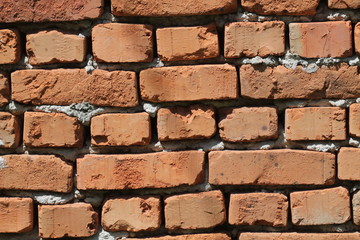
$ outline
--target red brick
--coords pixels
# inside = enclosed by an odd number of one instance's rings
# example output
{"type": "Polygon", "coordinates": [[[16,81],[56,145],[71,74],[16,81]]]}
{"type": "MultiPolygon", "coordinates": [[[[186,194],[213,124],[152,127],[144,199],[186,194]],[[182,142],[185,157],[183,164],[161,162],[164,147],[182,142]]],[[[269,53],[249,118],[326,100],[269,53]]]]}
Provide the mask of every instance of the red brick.
{"type": "Polygon", "coordinates": [[[141,96],[143,100],[153,102],[180,101],[209,100],[236,99],[238,96],[237,75],[235,67],[226,64],[224,65],[208,65],[186,66],[179,66],[147,69],[140,72],[140,86],[141,96]]]}
{"type": "Polygon", "coordinates": [[[138,103],[136,74],[134,72],[124,71],[114,71],[110,72],[102,70],[96,70],[89,74],[83,69],[56,69],[54,70],[24,70],[16,71],[11,74],[12,94],[12,99],[20,103],[36,105],[48,104],[63,105],[69,105],[73,103],[81,103],[85,101],[94,105],[120,107],[135,107],[138,103]]]}
{"type": "Polygon", "coordinates": [[[87,38],[72,34],[68,34],[55,30],[50,31],[42,31],[34,34],[30,34],[26,36],[27,41],[26,44],[26,51],[29,58],[29,63],[32,65],[48,64],[57,63],[63,63],[82,62],[85,60],[86,50],[86,39],[87,38]]]}
{"type": "Polygon", "coordinates": [[[206,233],[204,234],[191,234],[187,235],[167,236],[160,237],[142,238],[132,238],[132,240],[200,240],[198,239],[205,240],[231,240],[231,239],[228,235],[221,233],[206,233]]]}
{"type": "Polygon", "coordinates": [[[165,199],[165,227],[172,230],[177,229],[196,229],[211,228],[223,224],[226,219],[225,205],[223,195],[221,191],[209,191],[211,192],[206,192],[191,194],[186,194],[169,197],[165,199]]]}
{"type": "Polygon", "coordinates": [[[228,151],[214,151],[209,153],[209,183],[216,185],[329,185],[334,183],[335,179],[335,155],[328,153],[310,151],[281,149],[282,150],[228,151]]]}
{"type": "Polygon", "coordinates": [[[329,8],[338,9],[356,9],[360,8],[360,2],[356,0],[328,0],[328,6],[329,8]]]}
{"type": "Polygon", "coordinates": [[[261,15],[316,15],[316,10],[320,1],[321,0],[305,0],[301,1],[295,0],[280,1],[268,0],[241,0],[241,6],[245,11],[254,12],[261,15]]]}
{"type": "Polygon", "coordinates": [[[290,233],[286,232],[286,233],[282,232],[274,233],[265,232],[263,233],[241,233],[239,239],[240,240],[295,240],[348,240],[358,240],[360,237],[360,233],[356,232],[352,233],[294,233],[296,232],[290,233]]]}
{"type": "MultiPolygon", "coordinates": [[[[360,23],[357,23],[354,28],[354,42],[356,54],[360,55],[360,23]]],[[[360,4],[360,2],[358,3],[360,4]]],[[[359,6],[360,9],[360,5],[359,6]]]]}
{"type": "Polygon", "coordinates": [[[353,217],[353,221],[356,225],[360,225],[360,191],[357,191],[357,192],[353,194],[352,199],[352,207],[353,217]]]}
{"type": "Polygon", "coordinates": [[[158,137],[160,141],[174,140],[189,139],[202,139],[211,138],[215,134],[216,130],[216,124],[214,108],[210,106],[200,105],[192,105],[188,107],[179,107],[163,108],[158,111],[157,116],[157,123],[158,137]]]}
{"type": "Polygon", "coordinates": [[[2,107],[9,103],[10,96],[10,87],[9,82],[7,76],[3,73],[0,72],[0,107],[2,107]]]}
{"type": "Polygon", "coordinates": [[[112,8],[112,14],[119,16],[177,16],[200,15],[225,14],[226,13],[236,12],[237,8],[237,0],[224,0],[220,1],[216,0],[198,1],[187,1],[165,0],[160,1],[156,0],[140,0],[136,1],[130,0],[111,0],[112,8]]]}
{"type": "MultiPolygon", "coordinates": [[[[0,64],[14,64],[18,62],[20,60],[21,54],[20,34],[17,30],[5,29],[1,29],[0,32],[0,64]]],[[[1,18],[1,12],[3,11],[0,11],[0,20],[1,18]]]]}
{"type": "Polygon", "coordinates": [[[72,203],[74,204],[54,205],[41,205],[38,207],[39,215],[39,236],[43,238],[51,238],[74,237],[86,237],[94,235],[96,233],[98,226],[98,215],[93,209],[91,205],[86,203],[72,203]]]}
{"type": "Polygon", "coordinates": [[[328,189],[297,192],[290,193],[290,202],[291,206],[292,220],[293,224],[298,225],[312,225],[335,224],[340,224],[344,223],[349,220],[351,216],[350,209],[350,200],[349,193],[347,189],[343,187],[337,187],[328,189]]]}
{"type": "Polygon", "coordinates": [[[288,201],[286,196],[282,194],[274,193],[248,193],[244,194],[230,194],[229,215],[229,223],[235,225],[267,225],[277,227],[284,227],[287,225],[288,205],[288,201]]]}
{"type": "Polygon", "coordinates": [[[356,181],[360,180],[360,171],[359,173],[360,165],[360,149],[357,148],[343,147],[339,151],[337,160],[338,172],[338,178],[341,180],[352,180],[356,181]]]}
{"type": "Polygon", "coordinates": [[[158,55],[162,61],[170,61],[193,60],[212,58],[219,56],[219,45],[217,32],[215,24],[205,26],[185,27],[165,28],[161,28],[156,31],[157,43],[158,55]]]}
{"type": "Polygon", "coordinates": [[[113,63],[122,62],[151,62],[153,58],[153,47],[152,26],[148,25],[136,24],[112,23],[107,23],[105,24],[100,24],[95,26],[92,31],[92,48],[95,59],[99,62],[109,62],[113,63]]]}
{"type": "Polygon", "coordinates": [[[337,107],[308,107],[306,108],[302,108],[286,109],[285,114],[285,131],[286,139],[291,141],[306,140],[346,140],[346,114],[345,110],[337,107]]]}
{"type": "Polygon", "coordinates": [[[240,69],[241,96],[258,99],[312,99],[335,98],[355,98],[359,96],[360,92],[360,81],[358,73],[358,67],[345,64],[341,64],[338,66],[325,67],[319,68],[315,73],[308,73],[299,66],[294,69],[289,69],[283,66],[271,67],[248,65],[242,65],[240,69]]]}
{"type": "Polygon", "coordinates": [[[264,22],[239,22],[229,23],[225,25],[225,58],[237,58],[242,56],[253,57],[258,56],[265,57],[271,55],[283,55],[285,51],[285,26],[284,22],[278,21],[268,21],[264,22]]]}
{"type": "Polygon", "coordinates": [[[278,136],[278,119],[277,112],[276,108],[266,107],[255,107],[249,108],[245,107],[243,108],[229,108],[221,109],[220,114],[219,130],[220,136],[224,141],[235,142],[245,142],[262,141],[272,139],[276,139],[278,136]]]}
{"type": "Polygon", "coordinates": [[[78,189],[95,189],[99,190],[106,189],[130,189],[153,188],[165,188],[183,185],[192,185],[204,182],[204,152],[198,151],[185,151],[183,152],[165,152],[145,154],[113,155],[87,155],[77,159],[77,185],[78,189]]]}
{"type": "Polygon", "coordinates": [[[351,104],[349,108],[349,134],[352,136],[356,137],[360,137],[360,103],[354,103],[356,104],[351,104]]]}
{"type": "Polygon", "coordinates": [[[297,54],[302,57],[309,58],[336,57],[348,57],[353,54],[352,43],[352,26],[350,21],[347,22],[343,21],[332,21],[328,22],[299,23],[289,23],[290,39],[290,51],[297,54]]]}
{"type": "Polygon", "coordinates": [[[146,145],[150,143],[151,139],[151,123],[150,116],[146,113],[133,113],[129,114],[104,114],[96,116],[91,119],[91,143],[96,146],[121,146],[142,145],[146,145]],[[137,126],[135,127],[125,127],[123,126],[137,126]]]}
{"type": "Polygon", "coordinates": [[[21,135],[21,123],[19,117],[18,117],[6,112],[0,112],[0,148],[15,148],[19,146],[20,145],[21,135]]]}
{"type": "Polygon", "coordinates": [[[4,155],[0,157],[0,189],[19,190],[40,190],[58,192],[71,192],[73,185],[72,171],[72,166],[66,163],[59,158],[53,155],[4,155]]]}
{"type": "Polygon", "coordinates": [[[30,198],[15,198],[1,197],[0,200],[0,233],[11,233],[28,232],[33,229],[34,221],[33,200],[30,198]]]}
{"type": "Polygon", "coordinates": [[[128,231],[132,232],[145,231],[152,231],[160,228],[161,222],[161,203],[159,197],[130,197],[126,198],[117,198],[108,200],[104,203],[102,211],[102,225],[105,230],[110,231],[128,231]]]}
{"type": "Polygon", "coordinates": [[[2,8],[0,12],[0,22],[4,22],[8,23],[15,22],[35,22],[58,21],[71,21],[87,19],[99,18],[103,11],[103,0],[76,0],[78,1],[66,0],[51,1],[45,0],[38,0],[34,1],[30,0],[2,0],[2,8]]]}

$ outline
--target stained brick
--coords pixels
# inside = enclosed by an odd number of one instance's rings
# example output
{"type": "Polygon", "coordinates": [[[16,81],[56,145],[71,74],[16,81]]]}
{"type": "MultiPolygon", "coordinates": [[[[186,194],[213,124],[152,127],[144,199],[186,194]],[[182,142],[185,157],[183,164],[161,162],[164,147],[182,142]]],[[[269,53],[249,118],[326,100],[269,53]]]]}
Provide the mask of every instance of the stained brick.
{"type": "MultiPolygon", "coordinates": [[[[0,32],[0,64],[14,64],[18,62],[20,60],[21,54],[20,34],[17,30],[9,29],[1,29],[0,32]]],[[[0,20],[1,18],[1,12],[0,14],[0,20]]]]}
{"type": "Polygon", "coordinates": [[[356,0],[328,0],[328,7],[334,9],[356,9],[360,8],[360,2],[356,0]]]}
{"type": "Polygon", "coordinates": [[[21,138],[21,123],[19,117],[15,116],[10,113],[4,112],[0,112],[0,148],[15,148],[19,146],[21,138]]]}
{"type": "Polygon", "coordinates": [[[241,0],[241,5],[246,11],[253,12],[263,15],[314,15],[319,4],[320,0],[304,0],[302,1],[296,0],[278,1],[270,0],[241,0]]]}
{"type": "Polygon", "coordinates": [[[9,102],[10,96],[10,85],[7,76],[3,73],[0,72],[0,107],[4,106],[9,102]]]}

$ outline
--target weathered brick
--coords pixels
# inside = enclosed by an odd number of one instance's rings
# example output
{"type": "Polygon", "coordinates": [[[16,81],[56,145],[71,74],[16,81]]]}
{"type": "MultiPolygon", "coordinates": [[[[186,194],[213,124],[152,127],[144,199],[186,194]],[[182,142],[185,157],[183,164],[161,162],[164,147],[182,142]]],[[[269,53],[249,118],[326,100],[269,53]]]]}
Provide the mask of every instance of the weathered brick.
{"type": "Polygon", "coordinates": [[[8,104],[10,97],[10,89],[9,82],[7,76],[3,73],[0,72],[0,107],[2,107],[8,104]]]}
{"type": "Polygon", "coordinates": [[[253,107],[249,108],[245,107],[243,108],[226,108],[220,110],[220,115],[219,130],[220,136],[224,141],[235,142],[245,142],[260,141],[272,139],[276,139],[278,136],[278,119],[277,112],[276,108],[268,107],[253,107]]]}
{"type": "Polygon", "coordinates": [[[25,146],[34,147],[77,147],[79,148],[83,146],[84,138],[84,129],[80,122],[78,121],[76,117],[70,117],[63,113],[56,113],[34,112],[25,112],[24,117],[24,130],[23,139],[25,146]]]}
{"type": "Polygon", "coordinates": [[[16,71],[11,74],[12,94],[12,100],[26,104],[40,105],[44,104],[67,105],[74,103],[81,103],[85,101],[95,105],[103,106],[126,107],[132,107],[138,105],[137,86],[136,76],[134,72],[124,71],[114,71],[94,70],[91,74],[87,74],[84,69],[57,69],[53,70],[24,70],[16,71]]]}
{"type": "Polygon", "coordinates": [[[286,109],[285,114],[285,131],[286,139],[291,141],[306,140],[346,140],[346,114],[345,110],[338,107],[307,107],[305,108],[300,108],[286,109]]]}
{"type": "Polygon", "coordinates": [[[212,58],[219,56],[219,45],[217,32],[215,24],[205,26],[187,27],[161,28],[156,31],[157,43],[158,55],[162,61],[170,61],[193,60],[212,58]]]}
{"type": "Polygon", "coordinates": [[[110,23],[96,25],[92,30],[92,48],[95,59],[99,62],[109,62],[113,63],[122,62],[151,62],[153,58],[153,47],[152,26],[148,25],[138,24],[110,23]]]}
{"type": "Polygon", "coordinates": [[[220,1],[216,0],[198,1],[187,1],[165,0],[160,1],[156,0],[140,0],[136,1],[130,0],[111,0],[112,8],[112,14],[119,16],[177,16],[200,15],[225,14],[226,13],[236,12],[237,8],[237,0],[224,0],[220,1]]]}
{"type": "Polygon", "coordinates": [[[331,21],[327,22],[299,23],[289,23],[290,39],[290,51],[297,54],[302,57],[309,58],[334,57],[348,57],[353,54],[352,43],[352,26],[350,21],[331,21]]]}
{"type": "Polygon", "coordinates": [[[311,151],[281,149],[283,150],[227,151],[214,151],[209,153],[209,183],[216,185],[306,185],[329,185],[334,183],[335,179],[335,155],[330,153],[317,152],[311,151]]]}
{"type": "MultiPolygon", "coordinates": [[[[0,32],[0,64],[14,64],[18,62],[20,60],[21,54],[20,34],[17,30],[7,29],[1,29],[0,32]]],[[[1,12],[3,11],[0,11],[0,20],[1,18],[1,12]]]]}
{"type": "Polygon", "coordinates": [[[282,194],[276,193],[248,193],[244,194],[230,194],[229,215],[229,223],[235,225],[268,225],[276,227],[284,227],[287,225],[288,205],[288,201],[286,196],[282,194]]]}
{"type": "Polygon", "coordinates": [[[33,200],[30,198],[15,198],[1,197],[0,200],[0,233],[11,233],[28,232],[33,229],[34,221],[33,200]]]}
{"type": "Polygon", "coordinates": [[[258,66],[246,64],[241,66],[240,70],[241,96],[258,99],[311,99],[334,98],[356,98],[360,93],[360,84],[357,66],[350,66],[346,64],[340,64],[339,66],[323,67],[312,73],[307,73],[300,65],[294,69],[290,69],[283,66],[271,67],[258,66]]]}
{"type": "Polygon", "coordinates": [[[360,103],[354,103],[356,104],[351,104],[349,108],[349,133],[351,136],[360,137],[360,103]]]}
{"type": "Polygon", "coordinates": [[[258,56],[265,57],[271,55],[282,55],[285,51],[285,23],[280,21],[266,21],[264,22],[239,22],[229,23],[225,25],[225,47],[224,52],[226,58],[237,58],[242,56],[253,57],[258,56]]]}
{"type": "Polygon", "coordinates": [[[4,155],[0,157],[0,189],[19,190],[40,190],[58,192],[71,192],[73,185],[72,171],[72,166],[66,163],[59,158],[53,155],[4,155]]]}
{"type": "Polygon", "coordinates": [[[21,135],[21,123],[19,118],[18,117],[6,112],[0,112],[0,148],[15,148],[19,146],[20,145],[21,135]]]}
{"type": "Polygon", "coordinates": [[[55,1],[41,0],[31,1],[33,0],[3,0],[0,13],[0,22],[5,22],[9,23],[14,22],[35,22],[58,21],[69,21],[99,18],[103,11],[103,0],[79,0],[75,1],[69,0],[59,0],[55,1]]]}
{"type": "Polygon", "coordinates": [[[357,0],[328,0],[328,7],[334,9],[356,9],[360,8],[360,2],[357,0]]]}
{"type": "Polygon", "coordinates": [[[140,86],[141,96],[143,100],[153,102],[180,101],[209,100],[236,99],[238,96],[237,75],[235,67],[226,64],[224,65],[211,65],[181,66],[146,69],[140,72],[140,86]]]}
{"type": "Polygon", "coordinates": [[[169,197],[165,199],[165,227],[172,230],[175,229],[196,229],[211,228],[220,225],[224,223],[226,219],[225,205],[223,195],[221,191],[209,191],[211,192],[206,192],[191,194],[186,194],[174,196],[169,197]]]}
{"type": "Polygon", "coordinates": [[[150,143],[151,139],[151,123],[150,116],[146,113],[139,113],[125,114],[119,113],[121,114],[104,114],[96,116],[91,119],[91,143],[96,146],[119,146],[142,145],[146,145],[150,143]],[[130,128],[125,126],[137,126],[130,128]]]}
{"type": "Polygon", "coordinates": [[[55,30],[50,31],[42,31],[34,34],[30,34],[26,36],[27,41],[26,44],[26,51],[29,58],[29,63],[32,65],[48,64],[57,63],[62,63],[81,62],[85,60],[86,50],[86,38],[73,34],[68,34],[55,30]]]}
{"type": "Polygon", "coordinates": [[[117,198],[108,200],[104,203],[102,211],[102,225],[105,230],[110,231],[129,231],[133,232],[144,231],[151,231],[155,230],[159,228],[161,224],[161,205],[159,197],[130,197],[128,198],[117,198]]]}
{"type": "Polygon", "coordinates": [[[356,225],[360,225],[360,191],[358,191],[354,193],[352,197],[352,207],[353,217],[353,221],[356,225]]]}
{"type": "Polygon", "coordinates": [[[358,240],[360,237],[360,233],[356,232],[352,233],[297,233],[281,232],[275,233],[266,232],[262,233],[241,233],[239,239],[240,240],[295,240],[348,240],[358,240]]]}
{"type": "Polygon", "coordinates": [[[349,193],[347,189],[343,187],[337,187],[328,189],[296,192],[290,193],[290,203],[291,207],[292,219],[293,224],[298,225],[312,225],[335,224],[339,224],[344,223],[349,220],[351,216],[350,209],[350,200],[349,193]]]}
{"type": "Polygon", "coordinates": [[[228,235],[221,233],[206,233],[204,234],[191,234],[187,235],[167,236],[158,237],[144,238],[131,238],[134,240],[200,240],[198,239],[205,240],[231,240],[231,239],[228,235]]]}
{"type": "Polygon", "coordinates": [[[301,1],[297,0],[289,0],[285,1],[277,0],[241,0],[241,5],[246,11],[253,12],[263,15],[315,15],[320,0],[305,0],[301,1]]]}
{"type": "Polygon", "coordinates": [[[216,130],[216,122],[215,117],[214,108],[210,106],[200,105],[192,105],[188,107],[180,107],[162,108],[158,110],[157,117],[157,123],[158,137],[160,141],[174,140],[189,139],[198,139],[211,138],[215,134],[216,130]]]}
{"type": "MultiPolygon", "coordinates": [[[[355,50],[356,54],[360,54],[360,23],[357,23],[354,28],[354,40],[355,50]]],[[[360,2],[358,3],[360,4],[360,2]]],[[[360,9],[360,5],[359,6],[360,9]]]]}
{"type": "Polygon", "coordinates": [[[77,187],[80,189],[129,189],[152,188],[164,188],[173,187],[181,185],[192,185],[204,182],[204,152],[198,151],[185,151],[183,152],[165,152],[145,154],[113,155],[87,155],[77,159],[77,187]]]}
{"type": "Polygon", "coordinates": [[[98,215],[92,208],[91,204],[83,203],[72,203],[74,204],[54,205],[38,205],[39,217],[39,236],[43,238],[51,238],[74,237],[86,237],[94,235],[97,231],[98,225],[98,215]]]}
{"type": "Polygon", "coordinates": [[[337,160],[338,172],[338,178],[341,180],[353,180],[357,181],[360,180],[360,149],[357,148],[343,147],[339,151],[337,160]]]}

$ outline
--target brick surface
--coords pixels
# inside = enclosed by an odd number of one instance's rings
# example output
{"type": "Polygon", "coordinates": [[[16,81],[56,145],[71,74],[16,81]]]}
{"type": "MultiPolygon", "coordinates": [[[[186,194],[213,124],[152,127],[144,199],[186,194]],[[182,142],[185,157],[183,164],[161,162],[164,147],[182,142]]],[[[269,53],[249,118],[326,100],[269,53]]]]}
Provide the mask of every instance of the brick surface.
{"type": "Polygon", "coordinates": [[[6,105],[9,101],[10,97],[10,85],[7,76],[3,73],[0,72],[0,107],[2,107],[6,105]]]}
{"type": "Polygon", "coordinates": [[[146,113],[135,113],[131,114],[104,114],[96,116],[91,119],[91,143],[96,146],[119,146],[142,145],[146,145],[150,143],[151,137],[151,123],[150,116],[146,113]],[[127,126],[133,126],[131,127],[125,127],[127,126]]]}
{"type": "Polygon", "coordinates": [[[356,225],[360,225],[360,191],[358,191],[354,193],[352,197],[352,207],[353,221],[356,225]]]}
{"type": "Polygon", "coordinates": [[[351,216],[350,209],[350,200],[349,193],[347,189],[343,187],[338,187],[334,188],[320,190],[306,191],[298,192],[294,192],[290,194],[290,200],[292,219],[293,224],[298,225],[312,225],[335,224],[339,224],[344,223],[349,220],[351,216]]]}
{"type": "Polygon", "coordinates": [[[140,0],[136,1],[130,0],[111,0],[112,8],[112,14],[119,16],[177,16],[198,15],[202,15],[223,14],[227,13],[236,12],[237,8],[237,0],[224,0],[220,1],[216,0],[198,1],[184,1],[164,0],[160,1],[156,0],[140,0]]]}
{"type": "Polygon", "coordinates": [[[329,8],[338,9],[356,9],[360,8],[360,2],[356,0],[328,0],[328,6],[329,8]]]}
{"type": "Polygon", "coordinates": [[[316,72],[308,73],[299,66],[294,69],[289,69],[284,66],[270,67],[266,67],[246,64],[241,66],[240,71],[241,93],[243,97],[258,99],[311,99],[334,98],[356,98],[360,93],[360,84],[357,66],[350,66],[346,64],[341,64],[337,66],[319,68],[316,72]]]}
{"type": "Polygon", "coordinates": [[[219,130],[220,136],[224,141],[235,142],[243,142],[262,141],[272,139],[276,139],[278,136],[278,119],[277,112],[276,108],[266,107],[255,107],[249,108],[245,107],[243,108],[229,108],[221,109],[220,114],[219,130]]]}
{"type": "Polygon", "coordinates": [[[29,63],[32,65],[48,64],[57,63],[62,63],[81,62],[85,60],[86,50],[86,38],[73,34],[68,34],[55,30],[50,31],[42,31],[34,34],[30,34],[26,36],[26,51],[29,58],[29,63]]]}
{"type": "Polygon", "coordinates": [[[103,0],[79,0],[75,1],[69,0],[60,0],[56,1],[40,0],[33,1],[29,0],[2,0],[2,8],[0,12],[0,22],[5,22],[9,23],[14,22],[35,22],[58,21],[69,21],[99,18],[103,11],[103,0]]]}
{"type": "Polygon", "coordinates": [[[151,231],[155,230],[159,228],[161,224],[161,203],[159,197],[130,197],[128,198],[117,198],[108,200],[104,203],[102,211],[102,225],[105,230],[110,231],[129,231],[133,232],[144,231],[151,231]]]}
{"type": "Polygon", "coordinates": [[[134,240],[139,240],[143,239],[150,240],[196,240],[200,239],[205,240],[231,240],[231,239],[228,235],[221,233],[210,233],[206,234],[191,234],[187,235],[167,236],[160,237],[142,238],[131,238],[134,240]]]}
{"type": "Polygon", "coordinates": [[[73,103],[81,103],[85,101],[95,105],[103,106],[126,107],[132,107],[138,105],[137,86],[136,76],[134,72],[124,71],[112,71],[96,70],[89,74],[83,69],[57,69],[53,70],[24,70],[16,71],[11,74],[12,94],[12,99],[19,102],[26,104],[40,105],[44,104],[65,105],[69,105],[73,103]]]}
{"type": "Polygon", "coordinates": [[[352,233],[294,233],[296,232],[291,233],[287,232],[285,233],[281,232],[275,233],[263,232],[265,233],[241,233],[239,239],[240,240],[331,240],[358,240],[360,237],[360,233],[356,232],[352,233]]]}
{"type": "Polygon", "coordinates": [[[174,196],[169,197],[165,199],[165,227],[168,229],[196,229],[211,228],[221,224],[225,222],[226,218],[225,205],[223,195],[221,191],[209,191],[211,192],[206,192],[191,194],[186,194],[174,196]]]}
{"type": "MultiPolygon", "coordinates": [[[[356,54],[360,54],[360,23],[357,23],[354,28],[354,40],[355,50],[356,54]]],[[[360,2],[359,3],[360,5],[360,2]]],[[[360,9],[360,6],[359,7],[360,9]]]]}
{"type": "Polygon", "coordinates": [[[34,147],[77,147],[79,148],[83,146],[84,138],[84,129],[80,122],[78,121],[76,117],[70,117],[63,113],[55,113],[33,112],[25,112],[24,117],[24,130],[23,139],[25,146],[34,147]]]}
{"type": "Polygon", "coordinates": [[[305,0],[301,1],[295,0],[289,0],[285,1],[277,0],[241,0],[241,5],[246,11],[253,12],[263,15],[315,15],[317,7],[320,1],[321,0],[305,0]]]}
{"type": "Polygon", "coordinates": [[[181,185],[192,185],[204,182],[204,152],[198,151],[185,151],[183,152],[165,152],[145,154],[113,155],[87,155],[77,159],[77,187],[80,189],[129,189],[152,188],[164,188],[173,187],[181,185]]]}
{"type": "Polygon", "coordinates": [[[216,130],[216,124],[214,108],[212,106],[198,105],[192,105],[188,107],[180,107],[162,108],[158,110],[157,117],[157,123],[158,137],[160,141],[174,140],[189,139],[198,139],[211,138],[215,134],[216,130]]]}
{"type": "Polygon", "coordinates": [[[16,198],[0,197],[0,233],[9,233],[28,232],[33,229],[34,221],[33,200],[30,198],[16,198]]]}
{"type": "Polygon", "coordinates": [[[288,201],[286,196],[282,194],[274,193],[248,193],[244,194],[230,194],[229,215],[229,223],[235,225],[267,225],[277,227],[284,227],[287,225],[288,205],[288,201]]]}
{"type": "Polygon", "coordinates": [[[289,23],[290,39],[290,51],[297,54],[302,57],[309,58],[334,57],[347,57],[351,56],[353,52],[352,45],[352,27],[351,22],[339,21],[332,21],[328,22],[308,23],[289,23]]]}
{"type": "Polygon", "coordinates": [[[360,180],[360,171],[359,173],[360,165],[360,149],[356,148],[344,147],[342,147],[339,152],[338,154],[337,161],[338,178],[341,180],[360,180]]]}
{"type": "Polygon", "coordinates": [[[147,69],[140,72],[140,90],[142,99],[146,101],[155,102],[178,101],[210,100],[233,99],[238,97],[237,75],[235,67],[226,64],[224,65],[209,65],[187,66],[179,66],[147,69]]]}
{"type": "Polygon", "coordinates": [[[212,58],[219,56],[219,45],[217,32],[215,24],[205,26],[187,27],[165,28],[161,28],[156,31],[157,44],[158,54],[162,61],[170,61],[193,60],[212,58]]]}
{"type": "Polygon", "coordinates": [[[279,150],[229,151],[214,151],[209,153],[209,183],[216,185],[306,185],[329,185],[334,183],[335,179],[335,155],[328,153],[299,150],[294,150],[283,149],[279,150]]]}
{"type": "Polygon", "coordinates": [[[92,208],[91,204],[83,203],[72,203],[74,204],[56,205],[53,206],[49,205],[41,205],[38,207],[39,215],[39,236],[45,238],[79,237],[86,237],[94,235],[97,231],[98,225],[98,215],[92,208]]]}
{"type": "Polygon", "coordinates": [[[349,134],[352,136],[356,137],[360,137],[360,103],[354,103],[356,104],[351,104],[349,108],[349,134]]]}
{"type": "Polygon", "coordinates": [[[120,62],[151,62],[153,58],[153,45],[152,28],[150,25],[134,24],[111,23],[110,23],[96,25],[92,30],[92,48],[95,59],[99,62],[109,62],[113,63],[120,62]]]}
{"type": "Polygon", "coordinates": [[[268,21],[264,22],[239,22],[229,23],[225,25],[225,45],[224,52],[226,58],[235,58],[243,56],[252,57],[258,56],[265,57],[271,55],[282,55],[285,51],[285,26],[284,22],[276,21],[268,21]]]}
{"type": "Polygon", "coordinates": [[[73,185],[72,166],[66,163],[59,158],[53,155],[4,155],[0,157],[0,189],[19,190],[40,190],[58,192],[71,192],[73,185]]]}
{"type": "Polygon", "coordinates": [[[10,113],[4,112],[0,112],[0,148],[15,148],[19,146],[21,138],[21,123],[19,117],[15,116],[10,113]]]}
{"type": "Polygon", "coordinates": [[[346,114],[345,110],[338,107],[308,107],[306,108],[302,108],[286,109],[285,114],[285,131],[286,139],[291,141],[306,140],[346,140],[346,114]]]}
{"type": "MultiPolygon", "coordinates": [[[[17,63],[20,59],[21,55],[21,50],[20,35],[18,31],[17,30],[7,29],[1,29],[0,32],[0,64],[13,64],[17,63]]],[[[1,18],[1,12],[0,14],[0,20],[1,18]]]]}

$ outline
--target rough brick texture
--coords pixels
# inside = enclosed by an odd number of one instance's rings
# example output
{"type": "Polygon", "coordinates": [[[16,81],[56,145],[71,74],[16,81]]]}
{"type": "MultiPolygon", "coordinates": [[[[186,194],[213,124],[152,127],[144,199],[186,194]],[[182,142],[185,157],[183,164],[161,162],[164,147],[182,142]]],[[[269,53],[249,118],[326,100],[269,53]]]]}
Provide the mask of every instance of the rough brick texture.
{"type": "Polygon", "coordinates": [[[33,200],[30,198],[18,198],[0,197],[0,233],[9,233],[28,232],[32,230],[34,223],[34,219],[33,200]]]}
{"type": "Polygon", "coordinates": [[[21,139],[21,123],[19,117],[18,117],[6,112],[0,112],[0,148],[15,148],[19,146],[21,139]]]}
{"type": "Polygon", "coordinates": [[[328,6],[329,8],[338,9],[356,9],[360,8],[360,2],[356,0],[328,0],[328,6]]]}
{"type": "Polygon", "coordinates": [[[294,0],[283,1],[279,0],[241,0],[241,5],[246,11],[253,12],[263,15],[313,15],[316,13],[316,9],[320,1],[321,0],[306,0],[302,1],[294,0]]]}
{"type": "Polygon", "coordinates": [[[358,191],[354,193],[352,197],[352,207],[353,221],[356,225],[360,225],[360,191],[358,191]]]}
{"type": "MultiPolygon", "coordinates": [[[[0,32],[0,64],[13,64],[17,63],[20,59],[21,53],[20,34],[17,30],[9,29],[1,29],[0,32]]],[[[0,14],[0,20],[1,18],[1,12],[0,14]]]]}
{"type": "Polygon", "coordinates": [[[2,107],[6,105],[9,101],[10,97],[10,85],[6,74],[0,72],[0,107],[2,107]]]}
{"type": "Polygon", "coordinates": [[[354,103],[356,104],[351,104],[349,108],[349,134],[352,136],[356,137],[360,137],[360,103],[354,103]]]}
{"type": "Polygon", "coordinates": [[[356,181],[360,180],[360,173],[358,170],[360,167],[360,149],[356,148],[342,147],[339,151],[337,160],[338,178],[342,180],[352,180],[356,181]]]}
{"type": "MultiPolygon", "coordinates": [[[[210,233],[206,234],[196,234],[182,235],[172,236],[154,237],[146,238],[146,240],[196,240],[200,239],[205,240],[228,240],[232,239],[227,235],[222,233],[210,233]]],[[[133,240],[140,240],[145,238],[133,238],[133,240]]]]}
{"type": "Polygon", "coordinates": [[[286,240],[330,240],[328,239],[335,240],[355,240],[359,239],[360,235],[360,233],[357,232],[353,233],[294,233],[290,233],[286,232],[286,233],[281,232],[277,233],[271,233],[267,232],[265,233],[241,233],[239,239],[240,240],[286,240]]]}
{"type": "MultiPolygon", "coordinates": [[[[357,23],[354,28],[354,40],[355,50],[357,54],[360,54],[360,24],[358,23],[357,23]]],[[[360,9],[360,4],[359,7],[360,9]]]]}

